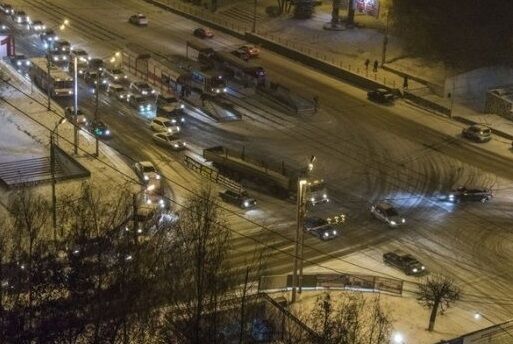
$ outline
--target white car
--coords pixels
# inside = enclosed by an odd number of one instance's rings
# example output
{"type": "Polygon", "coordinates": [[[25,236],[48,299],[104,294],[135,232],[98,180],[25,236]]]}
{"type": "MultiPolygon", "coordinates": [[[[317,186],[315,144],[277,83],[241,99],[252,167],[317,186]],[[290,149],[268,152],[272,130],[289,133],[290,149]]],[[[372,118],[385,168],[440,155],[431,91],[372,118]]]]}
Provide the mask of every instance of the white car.
{"type": "Polygon", "coordinates": [[[148,20],[146,16],[140,13],[139,13],[129,17],[129,23],[140,26],[147,26],[148,24],[148,20]]]}
{"type": "Polygon", "coordinates": [[[172,133],[162,132],[164,133],[158,133],[153,135],[152,137],[155,142],[159,144],[170,148],[177,151],[182,150],[186,148],[186,143],[182,140],[177,139],[172,133]]]}
{"type": "Polygon", "coordinates": [[[401,217],[395,208],[391,204],[384,202],[379,203],[375,204],[370,207],[370,211],[374,217],[386,223],[391,227],[397,227],[405,224],[406,221],[405,218],[401,217]]]}
{"type": "Polygon", "coordinates": [[[150,126],[153,131],[165,132],[173,134],[180,132],[180,127],[176,125],[169,119],[162,117],[157,117],[152,120],[150,126]]]}
{"type": "Polygon", "coordinates": [[[126,88],[119,84],[113,83],[108,83],[107,89],[107,93],[117,98],[118,100],[123,101],[128,101],[130,96],[130,94],[126,88]]]}
{"type": "Polygon", "coordinates": [[[130,84],[130,90],[132,93],[139,94],[145,96],[154,95],[156,92],[149,84],[143,81],[135,81],[130,84]]]}
{"type": "Polygon", "coordinates": [[[105,75],[111,80],[116,82],[120,82],[123,80],[127,80],[128,78],[127,74],[121,69],[119,68],[112,68],[114,69],[107,68],[105,72],[105,75]]]}
{"type": "Polygon", "coordinates": [[[161,177],[154,165],[151,162],[147,161],[142,161],[134,164],[134,170],[135,172],[138,176],[145,184],[149,184],[156,181],[160,181],[161,177]]]}

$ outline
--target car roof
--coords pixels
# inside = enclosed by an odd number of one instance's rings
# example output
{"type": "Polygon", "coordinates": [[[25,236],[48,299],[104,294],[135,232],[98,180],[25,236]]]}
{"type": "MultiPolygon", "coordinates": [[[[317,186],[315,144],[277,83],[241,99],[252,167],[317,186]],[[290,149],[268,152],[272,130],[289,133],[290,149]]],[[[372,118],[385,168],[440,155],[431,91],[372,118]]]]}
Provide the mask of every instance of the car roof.
{"type": "Polygon", "coordinates": [[[384,202],[380,202],[376,204],[376,208],[377,207],[384,209],[390,209],[394,208],[390,203],[384,202]]]}
{"type": "Polygon", "coordinates": [[[486,129],[490,130],[490,127],[487,126],[482,124],[474,124],[469,127],[479,129],[483,130],[481,129],[486,129]]]}
{"type": "Polygon", "coordinates": [[[149,161],[141,161],[138,163],[142,166],[147,167],[154,167],[154,165],[149,161]]]}

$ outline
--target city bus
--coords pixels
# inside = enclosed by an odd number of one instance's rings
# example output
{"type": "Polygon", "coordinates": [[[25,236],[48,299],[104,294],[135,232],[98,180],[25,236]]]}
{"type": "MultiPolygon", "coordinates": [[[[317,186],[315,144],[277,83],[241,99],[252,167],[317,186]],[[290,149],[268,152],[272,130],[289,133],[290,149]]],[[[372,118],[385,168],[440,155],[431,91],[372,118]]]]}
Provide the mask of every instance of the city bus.
{"type": "Polygon", "coordinates": [[[42,57],[38,58],[32,58],[29,73],[32,81],[45,92],[49,91],[52,97],[61,97],[72,96],[74,87],[73,78],[66,72],[54,66],[48,67],[48,62],[47,58],[42,57]]]}

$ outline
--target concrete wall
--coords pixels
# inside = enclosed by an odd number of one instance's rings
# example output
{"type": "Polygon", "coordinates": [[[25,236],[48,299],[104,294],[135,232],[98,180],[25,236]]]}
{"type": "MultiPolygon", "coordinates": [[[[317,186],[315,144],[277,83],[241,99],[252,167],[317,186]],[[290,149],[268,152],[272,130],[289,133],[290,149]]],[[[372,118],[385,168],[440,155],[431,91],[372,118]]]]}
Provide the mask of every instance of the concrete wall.
{"type": "Polygon", "coordinates": [[[484,67],[451,77],[446,79],[444,89],[446,97],[451,94],[457,102],[462,103],[478,111],[484,111],[487,90],[499,86],[509,84],[513,84],[513,68],[504,66],[497,66],[495,67],[484,67]]]}

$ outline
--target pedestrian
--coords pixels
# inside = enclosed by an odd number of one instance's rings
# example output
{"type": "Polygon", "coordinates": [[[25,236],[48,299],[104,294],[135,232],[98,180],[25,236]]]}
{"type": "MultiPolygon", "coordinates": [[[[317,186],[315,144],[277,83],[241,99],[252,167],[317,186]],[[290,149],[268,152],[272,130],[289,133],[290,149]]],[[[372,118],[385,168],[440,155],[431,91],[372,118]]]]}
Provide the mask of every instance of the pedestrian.
{"type": "Polygon", "coordinates": [[[378,66],[378,62],[379,61],[375,60],[373,66],[373,72],[376,73],[377,73],[378,66]]]}
{"type": "Polygon", "coordinates": [[[365,68],[366,72],[368,72],[368,68],[370,63],[370,59],[369,61],[368,57],[365,61],[365,68]]]}
{"type": "Polygon", "coordinates": [[[314,110],[317,111],[319,107],[319,98],[316,94],[313,98],[314,106],[314,110]]]}
{"type": "Polygon", "coordinates": [[[408,76],[404,76],[403,85],[403,89],[406,89],[404,90],[408,89],[408,76]]]}

